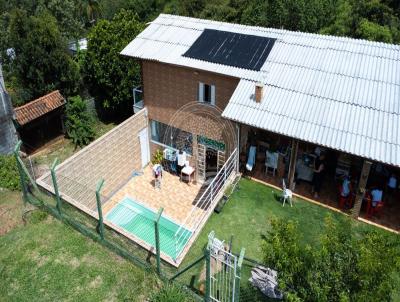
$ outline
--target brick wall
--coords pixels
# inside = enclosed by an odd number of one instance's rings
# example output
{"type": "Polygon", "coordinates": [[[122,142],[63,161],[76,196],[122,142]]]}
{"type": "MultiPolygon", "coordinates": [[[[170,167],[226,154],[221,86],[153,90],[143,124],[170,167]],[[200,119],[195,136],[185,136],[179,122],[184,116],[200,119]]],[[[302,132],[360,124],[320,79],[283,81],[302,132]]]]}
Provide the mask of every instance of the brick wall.
{"type": "Polygon", "coordinates": [[[231,138],[227,138],[227,132],[235,132],[233,125],[227,120],[222,118],[221,115],[234,91],[240,79],[198,70],[150,61],[142,61],[142,76],[144,95],[144,101],[149,113],[149,119],[153,119],[175,127],[198,135],[202,135],[215,140],[223,142],[231,138]],[[204,104],[197,103],[198,89],[198,82],[215,85],[216,93],[216,107],[204,104]]]}
{"type": "MultiPolygon", "coordinates": [[[[127,181],[132,174],[132,172],[141,170],[141,151],[139,137],[139,132],[148,127],[148,121],[144,109],[141,112],[131,117],[68,159],[56,169],[57,178],[60,194],[92,210],[96,210],[95,191],[97,182],[102,178],[106,181],[101,195],[105,197],[117,189],[127,181]]],[[[49,174],[41,180],[53,191],[52,181],[49,174]]]]}

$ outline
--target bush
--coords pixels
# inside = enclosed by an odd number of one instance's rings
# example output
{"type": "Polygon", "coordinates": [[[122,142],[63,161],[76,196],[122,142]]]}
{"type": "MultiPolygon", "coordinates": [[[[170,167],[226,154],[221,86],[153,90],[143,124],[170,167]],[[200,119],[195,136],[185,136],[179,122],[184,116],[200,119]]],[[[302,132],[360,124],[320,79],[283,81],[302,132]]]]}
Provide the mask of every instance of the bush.
{"type": "Polygon", "coordinates": [[[11,190],[18,190],[20,189],[20,185],[18,169],[17,169],[15,157],[12,155],[0,155],[0,188],[5,188],[11,190]]]}
{"type": "Polygon", "coordinates": [[[149,301],[152,302],[191,302],[195,300],[190,297],[180,288],[177,286],[171,283],[166,283],[161,289],[150,296],[149,301]]]}
{"type": "Polygon", "coordinates": [[[349,218],[345,223],[335,223],[329,216],[325,222],[325,226],[321,233],[320,243],[313,246],[303,246],[300,242],[300,235],[296,225],[293,221],[273,220],[272,229],[263,240],[262,246],[265,263],[274,268],[278,271],[278,280],[280,289],[285,292],[287,301],[390,301],[394,286],[393,273],[399,269],[400,251],[398,238],[394,239],[381,232],[374,231],[365,233],[362,238],[354,238],[351,231],[351,227],[349,218]]]}
{"type": "Polygon", "coordinates": [[[95,137],[95,133],[93,125],[94,123],[93,118],[87,110],[86,103],[82,100],[80,96],[76,96],[68,99],[66,106],[66,124],[67,136],[72,139],[73,142],[76,147],[81,147],[86,145],[90,143],[95,137]]]}

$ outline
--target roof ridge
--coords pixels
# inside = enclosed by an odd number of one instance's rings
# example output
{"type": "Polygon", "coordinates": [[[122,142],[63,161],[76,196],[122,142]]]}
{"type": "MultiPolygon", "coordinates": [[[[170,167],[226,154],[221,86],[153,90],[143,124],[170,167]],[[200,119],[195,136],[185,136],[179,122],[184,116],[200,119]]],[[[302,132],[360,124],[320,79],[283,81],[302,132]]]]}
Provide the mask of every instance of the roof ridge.
{"type": "Polygon", "coordinates": [[[65,99],[61,94],[59,90],[55,90],[47,94],[29,102],[21,106],[13,108],[15,109],[13,110],[18,110],[25,109],[25,108],[37,103],[41,101],[45,98],[51,95],[59,93],[58,94],[63,98],[61,99],[65,99]]]}
{"type": "MultiPolygon", "coordinates": [[[[340,52],[349,53],[353,53],[375,58],[382,58],[394,61],[400,61],[400,56],[396,59],[392,58],[388,56],[377,55],[365,52],[357,51],[351,51],[347,49],[341,49],[337,47],[327,46],[329,47],[320,47],[315,45],[307,44],[303,44],[286,40],[282,37],[277,37],[276,39],[278,43],[282,43],[286,44],[323,50],[332,50],[340,52]]],[[[393,51],[397,49],[375,45],[374,43],[382,43],[384,45],[392,45],[398,47],[400,52],[400,45],[395,44],[391,44],[380,42],[371,41],[360,39],[356,39],[347,37],[343,37],[328,35],[322,35],[311,33],[300,32],[286,31],[285,32],[295,33],[299,33],[299,35],[311,35],[318,36],[322,39],[328,41],[335,41],[335,39],[325,39],[325,37],[333,37],[337,39],[343,38],[358,41],[362,41],[367,43],[352,43],[358,45],[371,46],[378,48],[382,48],[393,51]],[[373,46],[368,44],[368,43],[373,43],[373,46]]],[[[187,26],[181,26],[170,24],[161,23],[154,21],[150,23],[168,27],[173,27],[189,29],[201,32],[204,30],[187,26]]],[[[138,36],[137,38],[156,41],[173,45],[177,45],[190,46],[182,43],[173,43],[169,41],[164,41],[155,39],[145,38],[138,36]]],[[[278,31],[283,31],[278,29],[272,29],[278,31]]],[[[347,43],[344,41],[339,41],[342,43],[347,43]]],[[[236,24],[234,23],[226,23],[225,24],[236,24]]],[[[228,29],[224,29],[224,31],[229,31],[228,29]]],[[[252,28],[254,26],[247,26],[252,28]]],[[[270,29],[269,27],[264,29],[270,29]]],[[[241,24],[237,24],[238,26],[241,24]]]]}
{"type": "Polygon", "coordinates": [[[155,20],[149,23],[154,22],[161,17],[167,17],[175,19],[183,19],[190,20],[196,23],[210,23],[227,25],[234,26],[245,29],[245,28],[249,29],[250,28],[257,31],[274,31],[278,33],[285,34],[289,34],[297,36],[301,36],[304,35],[325,40],[332,41],[339,40],[343,42],[352,42],[359,45],[367,45],[377,47],[400,50],[400,45],[398,44],[388,43],[375,41],[371,41],[364,39],[359,39],[351,37],[343,36],[327,35],[316,33],[305,32],[299,31],[295,31],[291,30],[257,26],[234,23],[197,18],[170,14],[160,14],[155,20]]]}

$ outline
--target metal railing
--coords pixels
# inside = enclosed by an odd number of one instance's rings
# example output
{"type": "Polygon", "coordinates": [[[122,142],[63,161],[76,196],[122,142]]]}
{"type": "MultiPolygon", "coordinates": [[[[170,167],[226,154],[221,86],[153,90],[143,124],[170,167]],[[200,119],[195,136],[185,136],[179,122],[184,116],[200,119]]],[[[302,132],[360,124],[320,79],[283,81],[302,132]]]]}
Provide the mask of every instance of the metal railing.
{"type": "Polygon", "coordinates": [[[189,213],[174,235],[175,249],[175,260],[179,257],[186,244],[198,231],[204,221],[214,209],[219,201],[220,193],[224,190],[229,183],[228,181],[234,172],[236,174],[238,162],[238,153],[236,148],[231,154],[225,163],[205,190],[201,196],[193,206],[189,213]],[[191,230],[191,232],[187,232],[187,230],[191,230]]]}

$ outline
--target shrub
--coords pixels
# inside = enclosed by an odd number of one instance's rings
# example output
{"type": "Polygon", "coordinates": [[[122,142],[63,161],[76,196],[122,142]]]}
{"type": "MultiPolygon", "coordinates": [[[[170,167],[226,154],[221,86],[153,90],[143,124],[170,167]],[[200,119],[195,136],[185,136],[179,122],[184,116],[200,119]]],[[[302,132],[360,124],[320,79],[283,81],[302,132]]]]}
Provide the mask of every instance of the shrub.
{"type": "Polygon", "coordinates": [[[80,96],[76,96],[68,99],[66,107],[66,124],[67,136],[72,139],[73,142],[76,147],[81,147],[86,145],[90,143],[95,137],[95,132],[93,126],[93,118],[87,110],[86,103],[82,100],[80,96]]]}
{"type": "Polygon", "coordinates": [[[161,164],[163,160],[163,152],[159,149],[157,149],[153,156],[153,157],[152,161],[151,161],[153,165],[157,164],[161,164]]]}
{"type": "Polygon", "coordinates": [[[152,294],[149,299],[150,302],[190,302],[195,301],[190,297],[180,288],[177,286],[171,283],[166,283],[160,290],[152,294]]]}
{"type": "Polygon", "coordinates": [[[1,188],[5,188],[11,190],[18,190],[20,189],[20,185],[18,169],[17,169],[15,157],[11,155],[0,155],[0,186],[1,188]]]}
{"type": "Polygon", "coordinates": [[[399,240],[380,232],[372,231],[365,233],[362,238],[356,238],[352,236],[350,220],[337,224],[329,216],[325,222],[325,226],[321,233],[320,243],[313,246],[303,246],[300,242],[300,234],[294,221],[272,220],[272,229],[265,237],[262,244],[265,263],[274,268],[278,271],[278,280],[281,290],[286,293],[286,299],[290,301],[390,301],[394,286],[393,273],[398,270],[400,255],[399,240]]]}

